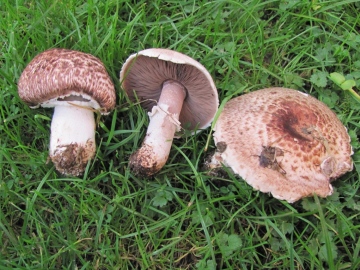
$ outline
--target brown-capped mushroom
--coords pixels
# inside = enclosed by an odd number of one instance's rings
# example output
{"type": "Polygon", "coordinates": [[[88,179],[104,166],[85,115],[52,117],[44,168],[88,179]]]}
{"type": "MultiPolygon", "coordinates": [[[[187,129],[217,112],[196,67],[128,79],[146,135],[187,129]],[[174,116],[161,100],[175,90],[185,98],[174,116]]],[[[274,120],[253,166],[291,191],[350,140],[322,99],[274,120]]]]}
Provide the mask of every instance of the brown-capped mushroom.
{"type": "Polygon", "coordinates": [[[22,73],[18,82],[18,92],[21,99],[32,108],[43,107],[54,107],[54,112],[51,124],[50,148],[49,155],[57,170],[63,174],[76,176],[82,174],[88,161],[92,159],[95,153],[96,146],[95,139],[95,129],[94,110],[106,115],[114,108],[116,99],[114,86],[102,62],[94,56],[78,51],[57,48],[45,51],[37,55],[26,67],[22,73]]]}
{"type": "Polygon", "coordinates": [[[273,197],[293,203],[303,197],[317,195],[323,197],[332,194],[333,189],[330,182],[345,173],[352,170],[353,164],[351,157],[353,153],[349,136],[346,129],[336,115],[323,103],[307,94],[294,90],[283,88],[269,88],[248,93],[232,99],[227,102],[215,125],[214,140],[219,149],[212,158],[211,166],[215,167],[223,164],[229,167],[255,189],[267,193],[272,193],[273,197]]]}
{"type": "Polygon", "coordinates": [[[122,86],[132,101],[140,100],[143,107],[149,111],[150,122],[147,131],[146,136],[140,149],[135,152],[130,158],[130,166],[135,173],[146,176],[151,176],[160,170],[167,161],[175,132],[182,127],[192,131],[204,129],[209,126],[218,108],[218,93],[211,76],[204,66],[187,55],[168,49],[158,49],[154,48],[144,50],[130,56],[123,65],[120,74],[120,79],[122,86]]]}

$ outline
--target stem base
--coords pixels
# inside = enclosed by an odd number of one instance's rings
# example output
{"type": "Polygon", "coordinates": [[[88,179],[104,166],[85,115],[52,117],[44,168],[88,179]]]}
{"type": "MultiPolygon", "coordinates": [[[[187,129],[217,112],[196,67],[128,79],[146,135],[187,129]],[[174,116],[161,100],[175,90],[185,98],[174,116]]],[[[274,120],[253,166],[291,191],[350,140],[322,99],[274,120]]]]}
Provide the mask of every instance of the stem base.
{"type": "Polygon", "coordinates": [[[96,145],[95,140],[95,120],[92,110],[75,106],[56,106],[54,112],[51,125],[51,129],[50,148],[49,155],[57,170],[61,173],[67,175],[77,176],[83,173],[89,160],[93,158],[95,154],[96,145]]]}

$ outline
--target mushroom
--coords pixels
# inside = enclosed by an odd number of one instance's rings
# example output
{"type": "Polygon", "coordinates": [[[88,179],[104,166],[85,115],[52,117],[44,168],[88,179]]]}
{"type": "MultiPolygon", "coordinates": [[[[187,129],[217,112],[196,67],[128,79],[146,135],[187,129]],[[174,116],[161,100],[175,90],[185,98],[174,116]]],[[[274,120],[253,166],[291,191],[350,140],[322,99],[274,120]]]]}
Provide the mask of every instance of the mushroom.
{"type": "Polygon", "coordinates": [[[213,119],[219,105],[217,90],[210,74],[203,65],[186,55],[172,50],[152,48],[144,50],[130,56],[123,65],[120,74],[120,80],[123,88],[132,101],[140,100],[143,107],[148,110],[150,121],[145,138],[140,149],[131,155],[129,165],[134,173],[143,176],[151,176],[160,170],[167,161],[175,133],[183,127],[194,132],[209,126],[213,119]]]}
{"type": "Polygon", "coordinates": [[[215,168],[224,165],[231,168],[233,172],[242,178],[255,189],[265,193],[270,193],[276,198],[292,203],[304,197],[316,194],[322,198],[332,194],[333,190],[330,182],[347,172],[352,170],[353,164],[351,157],[353,153],[349,136],[346,129],[334,113],[324,104],[313,97],[295,90],[283,88],[268,88],[249,93],[232,99],[226,103],[214,127],[214,139],[217,149],[209,166],[215,168]]]}
{"type": "Polygon", "coordinates": [[[76,176],[82,174],[87,164],[94,156],[96,147],[95,140],[95,129],[94,110],[106,115],[114,108],[116,99],[114,86],[102,62],[94,56],[78,51],[57,48],[47,50],[37,55],[26,67],[22,73],[18,82],[18,92],[21,99],[32,108],[45,107],[54,107],[54,113],[52,118],[49,156],[58,171],[63,174],[76,176]]]}

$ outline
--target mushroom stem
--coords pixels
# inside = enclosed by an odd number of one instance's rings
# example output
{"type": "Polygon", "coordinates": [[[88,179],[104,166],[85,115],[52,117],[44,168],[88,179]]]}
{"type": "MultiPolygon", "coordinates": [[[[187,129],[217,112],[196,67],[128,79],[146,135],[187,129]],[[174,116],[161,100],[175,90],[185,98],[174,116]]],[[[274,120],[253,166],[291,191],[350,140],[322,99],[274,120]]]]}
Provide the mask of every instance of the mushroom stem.
{"type": "Polygon", "coordinates": [[[176,81],[169,80],[164,82],[161,94],[157,106],[154,106],[149,114],[150,121],[145,138],[140,149],[135,152],[130,158],[130,166],[136,174],[147,176],[151,176],[161,169],[165,164],[168,158],[174,136],[176,130],[180,128],[179,117],[186,94],[186,90],[182,84],[176,81]]]}
{"type": "Polygon", "coordinates": [[[89,160],[94,156],[96,147],[95,140],[95,123],[93,111],[90,109],[70,105],[67,104],[55,106],[54,112],[51,125],[50,150],[49,155],[56,168],[61,174],[77,176],[83,172],[89,160]]]}

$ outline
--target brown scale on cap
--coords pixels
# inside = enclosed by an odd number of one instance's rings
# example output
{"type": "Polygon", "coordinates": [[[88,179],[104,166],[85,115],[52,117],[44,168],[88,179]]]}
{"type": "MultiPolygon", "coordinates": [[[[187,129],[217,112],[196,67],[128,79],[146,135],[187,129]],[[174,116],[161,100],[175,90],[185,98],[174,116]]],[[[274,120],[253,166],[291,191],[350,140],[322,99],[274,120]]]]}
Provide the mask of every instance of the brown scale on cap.
{"type": "Polygon", "coordinates": [[[97,101],[104,113],[110,112],[114,108],[116,99],[114,88],[113,84],[102,62],[97,58],[89,54],[77,51],[59,48],[50,49],[39,54],[30,62],[24,70],[18,82],[18,92],[21,99],[30,106],[36,107],[49,100],[69,95],[75,92],[80,95],[85,94],[97,101]]]}
{"type": "Polygon", "coordinates": [[[226,150],[216,155],[218,160],[221,155],[221,161],[256,189],[265,192],[271,192],[274,197],[292,202],[306,196],[310,196],[314,193],[323,197],[330,195],[333,191],[330,182],[348,171],[352,170],[353,165],[351,157],[353,153],[350,143],[350,139],[345,128],[336,116],[326,105],[314,98],[298,91],[284,88],[268,88],[250,93],[230,100],[225,106],[215,126],[214,138],[215,142],[226,142],[226,150]]]}

